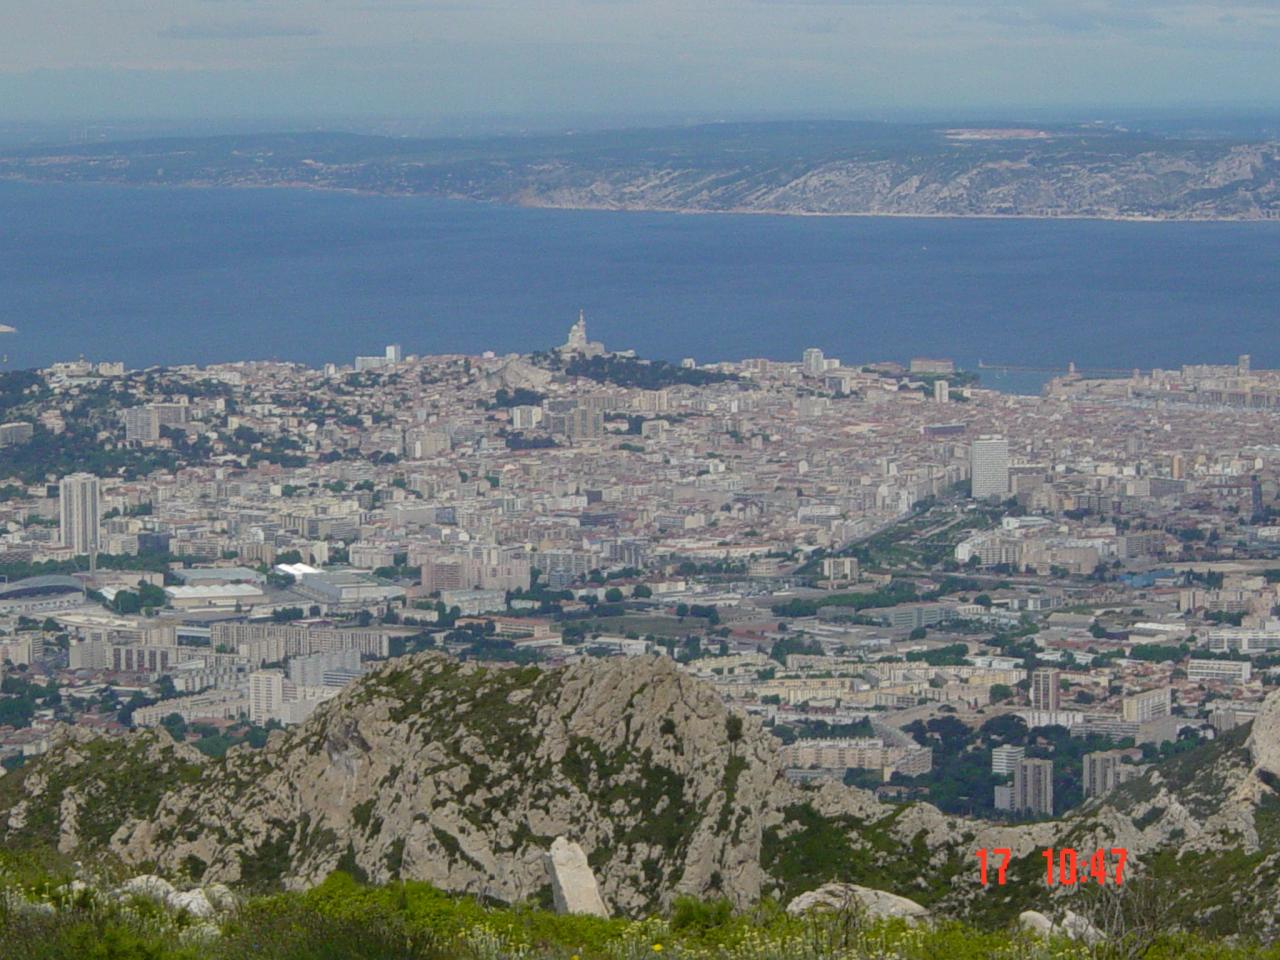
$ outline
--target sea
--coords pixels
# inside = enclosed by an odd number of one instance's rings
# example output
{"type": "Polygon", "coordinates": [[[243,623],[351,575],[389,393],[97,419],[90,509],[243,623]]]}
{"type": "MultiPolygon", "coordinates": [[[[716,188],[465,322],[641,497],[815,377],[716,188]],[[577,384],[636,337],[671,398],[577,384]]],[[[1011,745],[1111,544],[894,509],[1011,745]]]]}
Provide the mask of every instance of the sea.
{"type": "Polygon", "coordinates": [[[1031,393],[1072,362],[1085,372],[1232,362],[1247,352],[1256,366],[1280,367],[1280,222],[1191,223],[1058,220],[784,216],[567,211],[290,189],[215,189],[3,182],[0,186],[0,323],[18,331],[0,334],[0,369],[28,368],[82,356],[134,366],[260,359],[347,363],[397,342],[407,354],[527,352],[558,345],[583,309],[591,338],[647,357],[704,362],[759,357],[795,360],[811,345],[849,364],[926,357],[952,358],[994,388],[1031,393]]]}

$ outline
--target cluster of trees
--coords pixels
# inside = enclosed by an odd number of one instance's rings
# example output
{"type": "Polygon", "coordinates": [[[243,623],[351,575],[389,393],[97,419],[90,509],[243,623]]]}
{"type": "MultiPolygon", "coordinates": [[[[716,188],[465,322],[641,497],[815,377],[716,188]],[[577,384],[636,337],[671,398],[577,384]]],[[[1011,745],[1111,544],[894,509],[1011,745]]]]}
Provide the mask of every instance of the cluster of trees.
{"type": "Polygon", "coordinates": [[[789,635],[781,638],[775,642],[770,651],[770,658],[785,665],[788,654],[809,655],[821,655],[825,652],[818,641],[798,635],[789,635]]]}
{"type": "Polygon", "coordinates": [[[706,619],[708,626],[717,626],[720,622],[720,617],[717,608],[713,605],[688,604],[681,602],[676,605],[675,610],[677,617],[682,618],[689,616],[706,619]]]}
{"type": "Polygon", "coordinates": [[[587,357],[576,357],[567,364],[565,371],[568,375],[616,385],[622,387],[656,390],[676,385],[701,386],[737,379],[725,373],[680,367],[661,360],[646,360],[616,356],[587,357]]]}
{"type": "Polygon", "coordinates": [[[167,596],[162,588],[140,579],[136,590],[118,590],[112,600],[110,606],[115,612],[125,615],[137,615],[145,610],[162,608],[167,602],[167,596]]]}
{"type": "Polygon", "coordinates": [[[771,732],[785,743],[791,743],[801,739],[864,738],[876,736],[875,729],[870,719],[865,717],[852,723],[831,723],[822,719],[808,719],[787,724],[776,725],[771,732]]]}
{"type": "Polygon", "coordinates": [[[9,673],[0,684],[0,726],[11,726],[17,728],[29,727],[37,709],[59,706],[62,700],[56,682],[51,681],[47,684],[36,683],[16,673],[9,673]]]}
{"type": "Polygon", "coordinates": [[[50,392],[42,377],[34,370],[20,370],[8,372],[0,372],[0,414],[4,414],[25,404],[38,402],[48,397],[50,392]]]}
{"type": "MultiPolygon", "coordinates": [[[[974,731],[953,716],[936,717],[926,722],[917,720],[903,728],[919,743],[933,748],[933,770],[914,779],[895,775],[894,782],[914,786],[932,803],[947,813],[989,816],[998,815],[993,806],[995,786],[1008,780],[991,772],[992,748],[1005,744],[1025,747],[1028,758],[1052,759],[1055,814],[1060,814],[1083,803],[1083,758],[1086,753],[1133,746],[1132,738],[1118,741],[1099,735],[1074,737],[1066,727],[1048,726],[1028,729],[1021,718],[1008,714],[992,718],[974,731]]],[[[1192,749],[1197,741],[1193,736],[1159,746],[1144,745],[1144,760],[1150,762],[1192,749]]]]}
{"type": "Polygon", "coordinates": [[[922,651],[914,651],[906,653],[906,660],[910,662],[923,662],[931,666],[956,666],[965,664],[968,652],[967,645],[963,643],[956,643],[934,649],[922,651]]]}
{"type": "Polygon", "coordinates": [[[375,576],[389,580],[403,579],[418,580],[421,576],[421,565],[408,565],[408,558],[406,553],[398,553],[393,556],[393,565],[376,568],[373,572],[375,576]]]}
{"type": "Polygon", "coordinates": [[[521,432],[512,432],[504,435],[504,443],[508,450],[516,450],[549,449],[559,446],[556,440],[550,436],[545,435],[537,436],[527,436],[521,432]]]}
{"type": "Polygon", "coordinates": [[[522,664],[537,662],[538,656],[535,651],[519,648],[512,640],[495,636],[496,629],[492,620],[481,623],[469,623],[451,630],[443,636],[445,643],[457,652],[460,659],[467,659],[522,664]]]}
{"type": "Polygon", "coordinates": [[[128,480],[138,479],[156,470],[172,471],[180,465],[176,452],[155,448],[136,448],[120,446],[103,446],[97,435],[98,427],[89,419],[79,421],[68,418],[66,429],[61,433],[53,433],[38,423],[31,441],[7,447],[5,453],[5,469],[7,474],[29,484],[44,482],[49,476],[62,476],[81,471],[103,476],[118,476],[128,480]]]}
{"type": "Polygon", "coordinates": [[[249,427],[241,425],[229,434],[219,434],[228,452],[245,458],[248,466],[253,466],[262,462],[277,464],[286,467],[304,467],[308,461],[302,453],[302,445],[299,441],[285,434],[268,437],[249,427]]]}
{"type": "Polygon", "coordinates": [[[271,731],[284,728],[282,724],[275,720],[268,721],[265,727],[245,722],[227,728],[225,732],[211,724],[196,722],[188,724],[180,714],[172,713],[161,720],[161,724],[175,740],[183,741],[193,734],[196,738],[191,744],[206,755],[216,759],[224,757],[231,747],[246,743],[255,749],[264,747],[271,731]]]}
{"type": "Polygon", "coordinates": [[[675,571],[678,576],[688,577],[703,575],[741,573],[746,571],[747,565],[746,560],[735,560],[724,559],[699,563],[687,560],[678,564],[675,571]]]}
{"type": "Polygon", "coordinates": [[[888,607],[915,601],[920,598],[914,585],[905,581],[895,581],[883,589],[865,593],[840,593],[813,599],[794,598],[783,603],[772,605],[771,610],[777,616],[792,618],[814,616],[820,608],[833,606],[847,608],[855,612],[867,609],[888,607]]]}
{"type": "MultiPolygon", "coordinates": [[[[129,554],[114,555],[100,552],[97,557],[97,564],[100,569],[165,573],[172,562],[190,565],[206,562],[205,558],[185,556],[168,553],[143,552],[135,555],[129,554]]],[[[71,561],[48,561],[37,563],[27,562],[0,564],[0,575],[12,581],[33,577],[60,574],[70,574],[88,570],[89,560],[86,555],[71,561]]]]}
{"type": "Polygon", "coordinates": [[[504,387],[497,390],[494,401],[489,405],[489,409],[505,409],[517,406],[535,406],[539,404],[545,399],[545,395],[536,391],[520,387],[510,392],[504,387]]]}

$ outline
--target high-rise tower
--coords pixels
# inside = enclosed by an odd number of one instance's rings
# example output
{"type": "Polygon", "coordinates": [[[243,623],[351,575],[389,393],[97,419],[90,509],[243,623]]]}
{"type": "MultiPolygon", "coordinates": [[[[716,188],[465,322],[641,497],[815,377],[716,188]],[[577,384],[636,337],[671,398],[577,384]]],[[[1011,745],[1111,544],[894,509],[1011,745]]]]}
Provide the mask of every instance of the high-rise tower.
{"type": "Polygon", "coordinates": [[[982,499],[993,496],[1004,497],[1009,494],[1009,452],[1007,439],[999,436],[981,436],[972,442],[970,450],[972,495],[974,499],[982,499]]]}
{"type": "Polygon", "coordinates": [[[70,547],[77,556],[95,554],[99,548],[100,528],[99,478],[90,474],[78,473],[64,477],[59,484],[61,538],[64,546],[70,547]]]}

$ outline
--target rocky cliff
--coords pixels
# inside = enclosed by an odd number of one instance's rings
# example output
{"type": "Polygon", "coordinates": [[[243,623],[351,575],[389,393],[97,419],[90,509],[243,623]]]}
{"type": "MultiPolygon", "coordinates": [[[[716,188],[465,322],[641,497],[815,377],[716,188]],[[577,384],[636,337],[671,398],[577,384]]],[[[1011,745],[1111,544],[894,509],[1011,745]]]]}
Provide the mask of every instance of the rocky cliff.
{"type": "Polygon", "coordinates": [[[274,735],[262,751],[238,750],[166,794],[151,815],[129,819],[111,836],[110,845],[127,863],[249,886],[311,884],[339,867],[377,882],[407,876],[511,902],[550,896],[544,857],[555,836],[566,835],[584,846],[612,909],[630,913],[686,893],[724,893],[742,904],[758,897],[766,880],[760,865],[763,833],[783,819],[777,799],[790,790],[779,773],[768,734],[754,720],[730,714],[713,691],[665,662],[590,661],[563,670],[495,669],[424,654],[393,661],[322,708],[305,726],[274,735]]]}
{"type": "Polygon", "coordinates": [[[729,712],[712,688],[688,676],[664,658],[588,660],[563,669],[497,668],[427,654],[391,660],[292,730],[274,733],[264,749],[234,748],[224,760],[208,760],[157,730],[103,739],[68,730],[48,755],[0,779],[0,840],[9,845],[45,844],[84,856],[103,851],[131,868],[185,880],[261,889],[310,886],[338,868],[375,882],[407,877],[508,902],[552,901],[546,854],[561,835],[582,845],[609,910],[633,915],[667,905],[678,895],[726,896],[740,907],[768,894],[789,898],[830,881],[859,884],[912,898],[937,912],[1001,924],[1070,892],[1046,890],[1041,850],[1052,847],[1129,849],[1129,877],[1149,876],[1167,885],[1169,916],[1227,931],[1275,928],[1276,906],[1268,900],[1280,875],[1280,802],[1274,789],[1280,758],[1280,694],[1273,695],[1255,726],[1169,762],[1060,821],[1004,826],[946,816],[927,804],[884,805],[864,791],[831,784],[818,790],[793,787],[781,775],[772,738],[755,719],[729,712]],[[974,850],[1001,847],[1014,851],[1007,886],[979,887],[974,850]]]}

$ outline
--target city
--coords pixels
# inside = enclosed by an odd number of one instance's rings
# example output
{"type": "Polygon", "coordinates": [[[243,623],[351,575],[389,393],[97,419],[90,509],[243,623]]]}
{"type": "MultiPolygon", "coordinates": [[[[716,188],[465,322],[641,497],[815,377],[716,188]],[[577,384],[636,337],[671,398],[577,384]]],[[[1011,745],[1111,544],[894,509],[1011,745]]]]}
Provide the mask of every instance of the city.
{"type": "Polygon", "coordinates": [[[62,723],[100,732],[160,726],[212,756],[299,723],[387,658],[432,649],[477,662],[560,665],[586,658],[666,656],[772,731],[779,761],[795,784],[843,780],[889,801],[928,800],[944,812],[1005,822],[1057,816],[1255,718],[1280,669],[1279,374],[1239,362],[1092,380],[1074,372],[1050,381],[1040,397],[996,393],[946,359],[844,363],[812,347],[800,361],[649,362],[589,340],[581,315],[561,347],[527,356],[406,356],[400,346],[321,369],[255,362],[139,370],[81,360],[0,378],[0,664],[0,759],[9,770],[45,753],[62,723]]]}
{"type": "Polygon", "coordinates": [[[1258,0],[727,0],[688,2],[322,0],[138,3],[7,3],[0,51],[0,960],[1280,960],[1280,96],[1280,5],[1258,0]]]}

